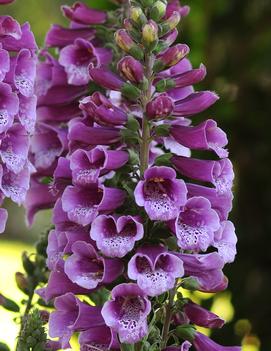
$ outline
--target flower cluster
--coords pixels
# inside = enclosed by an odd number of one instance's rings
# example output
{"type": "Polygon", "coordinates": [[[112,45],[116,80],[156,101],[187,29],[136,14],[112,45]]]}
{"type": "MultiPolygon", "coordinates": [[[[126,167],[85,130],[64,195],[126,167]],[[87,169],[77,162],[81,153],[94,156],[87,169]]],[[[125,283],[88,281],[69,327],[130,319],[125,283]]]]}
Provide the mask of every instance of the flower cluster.
{"type": "MultiPolygon", "coordinates": [[[[108,20],[104,12],[91,9],[81,3],[63,7],[63,13],[72,21],[69,29],[53,26],[47,35],[46,46],[60,48],[58,61],[45,51],[45,61],[40,63],[37,85],[38,97],[38,131],[31,146],[36,170],[27,201],[29,223],[39,209],[53,206],[53,229],[49,234],[47,264],[51,272],[47,286],[37,292],[47,301],[53,299],[56,310],[50,314],[49,331],[51,337],[58,337],[63,348],[69,348],[72,334],[80,331],[79,342],[82,351],[93,350],[124,349],[122,345],[137,345],[138,351],[151,345],[152,350],[188,350],[192,344],[197,351],[223,350],[240,351],[240,347],[221,347],[196,330],[194,325],[217,329],[225,323],[217,316],[182,296],[178,288],[208,292],[223,291],[227,286],[227,280],[222,271],[225,264],[233,262],[236,252],[236,237],[233,224],[227,219],[232,205],[233,168],[228,158],[226,135],[212,119],[193,125],[194,116],[210,107],[219,98],[215,93],[208,91],[194,91],[193,85],[204,79],[207,71],[203,65],[194,70],[187,58],[189,47],[184,44],[174,44],[178,34],[176,27],[182,17],[188,14],[189,8],[174,0],[168,3],[163,0],[141,0],[132,2],[128,9],[129,14],[115,34],[116,43],[123,53],[117,64],[110,68],[111,52],[103,48],[95,26],[108,20]],[[88,84],[97,84],[100,88],[88,95],[88,84]],[[77,295],[85,295],[88,301],[82,301],[77,295]],[[205,150],[209,161],[200,157],[205,150]],[[53,181],[48,185],[47,180],[53,176],[53,181]]],[[[122,11],[127,13],[126,3],[122,11]]]]}
{"type": "MultiPolygon", "coordinates": [[[[21,25],[14,19],[7,15],[0,16],[0,206],[6,196],[19,205],[25,201],[26,194],[29,188],[30,176],[34,169],[28,157],[30,144],[30,137],[34,131],[36,115],[36,97],[34,91],[34,85],[36,74],[36,53],[37,47],[35,40],[28,23],[21,25]]],[[[0,208],[0,233],[4,231],[7,218],[7,212],[4,208],[0,208]]],[[[0,4],[6,4],[12,1],[0,1],[0,4]]]]}

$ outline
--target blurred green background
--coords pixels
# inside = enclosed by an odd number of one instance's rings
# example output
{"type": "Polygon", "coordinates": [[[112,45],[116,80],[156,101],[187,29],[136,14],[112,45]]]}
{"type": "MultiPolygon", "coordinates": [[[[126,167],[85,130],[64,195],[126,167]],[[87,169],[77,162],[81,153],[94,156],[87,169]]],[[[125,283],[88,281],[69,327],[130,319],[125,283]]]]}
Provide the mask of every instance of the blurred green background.
{"type": "MultiPolygon", "coordinates": [[[[196,67],[202,62],[207,65],[208,75],[201,88],[216,90],[222,99],[204,116],[215,118],[223,129],[228,132],[230,153],[234,166],[236,175],[235,188],[235,203],[231,218],[234,222],[239,240],[237,258],[234,264],[226,267],[225,272],[229,279],[229,292],[220,295],[214,300],[209,296],[204,296],[203,304],[224,315],[230,322],[222,329],[212,334],[217,341],[228,345],[239,343],[242,338],[245,351],[271,351],[270,321],[271,311],[270,297],[271,293],[271,253],[271,186],[270,182],[271,162],[271,118],[270,114],[271,92],[271,0],[187,0],[186,4],[191,5],[191,14],[182,22],[180,39],[191,47],[190,59],[196,67]]],[[[0,251],[0,290],[8,294],[15,294],[15,298],[20,299],[14,284],[13,273],[19,269],[17,262],[24,245],[31,245],[35,240],[39,232],[49,225],[49,212],[39,213],[35,226],[30,231],[25,227],[23,210],[7,203],[10,213],[6,233],[1,236],[0,251]]],[[[74,1],[46,0],[19,0],[14,4],[0,8],[0,14],[9,14],[17,18],[20,22],[29,21],[36,36],[39,45],[42,45],[44,36],[51,23],[65,23],[58,8],[62,4],[72,4],[74,1]]],[[[0,340],[14,340],[16,330],[10,328],[12,316],[1,312],[0,340]]],[[[110,2],[106,0],[84,1],[96,7],[109,8],[110,2]]]]}

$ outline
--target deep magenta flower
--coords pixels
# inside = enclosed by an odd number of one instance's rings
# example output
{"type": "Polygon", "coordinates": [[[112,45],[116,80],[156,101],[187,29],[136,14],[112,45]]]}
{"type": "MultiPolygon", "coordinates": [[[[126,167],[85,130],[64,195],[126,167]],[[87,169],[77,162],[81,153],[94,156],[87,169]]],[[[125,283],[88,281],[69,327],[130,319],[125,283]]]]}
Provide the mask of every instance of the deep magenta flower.
{"type": "Polygon", "coordinates": [[[188,341],[184,341],[181,346],[173,346],[167,347],[167,348],[163,350],[166,351],[189,351],[191,346],[193,345],[188,341]]]}
{"type": "Polygon", "coordinates": [[[11,86],[5,83],[1,82],[0,83],[0,133],[4,133],[5,132],[12,126],[14,119],[15,115],[18,113],[19,109],[19,101],[18,97],[16,93],[12,92],[11,86]]]}
{"type": "Polygon", "coordinates": [[[215,314],[211,312],[199,305],[190,301],[186,303],[183,310],[186,315],[191,323],[196,325],[199,326],[207,328],[221,328],[224,324],[226,322],[215,314]]]}
{"type": "Polygon", "coordinates": [[[166,95],[160,95],[148,103],[146,107],[146,112],[149,119],[155,119],[164,118],[170,116],[174,109],[174,103],[171,97],[170,97],[165,94],[166,95]]]}
{"type": "Polygon", "coordinates": [[[112,300],[106,302],[103,307],[101,312],[107,326],[108,326],[119,335],[120,342],[133,344],[141,340],[148,332],[147,317],[151,310],[151,304],[146,295],[136,284],[122,284],[113,288],[111,295],[112,296],[112,300]]]}
{"type": "Polygon", "coordinates": [[[84,241],[76,241],[72,246],[72,255],[66,259],[64,268],[65,272],[71,281],[76,284],[87,289],[94,289],[100,284],[107,284],[112,282],[119,276],[123,273],[123,264],[121,260],[116,258],[112,259],[104,258],[100,256],[92,245],[87,243],[84,241]]]}
{"type": "Polygon", "coordinates": [[[139,61],[135,59],[131,56],[125,56],[119,61],[118,66],[118,70],[122,75],[125,79],[135,84],[139,84],[143,82],[144,74],[144,69],[142,65],[139,61]]]}
{"type": "Polygon", "coordinates": [[[97,350],[101,351],[114,350],[119,350],[119,344],[116,333],[106,326],[103,326],[99,327],[94,327],[80,333],[78,341],[79,341],[81,351],[86,351],[97,350]]]}
{"type": "Polygon", "coordinates": [[[139,206],[144,207],[150,219],[155,220],[167,221],[171,219],[175,219],[178,215],[180,207],[184,205],[186,201],[187,190],[183,180],[176,179],[176,174],[174,170],[168,167],[151,167],[145,172],[143,181],[139,181],[135,190],[135,198],[136,202],[139,206]]]}
{"type": "Polygon", "coordinates": [[[80,24],[87,25],[100,24],[105,22],[107,17],[106,13],[105,12],[93,9],[85,5],[84,3],[80,2],[76,2],[71,6],[62,6],[62,10],[65,16],[72,21],[80,24]]]}
{"type": "Polygon", "coordinates": [[[123,257],[132,250],[136,242],[142,239],[144,234],[144,228],[139,218],[131,216],[123,216],[117,217],[102,215],[97,217],[92,223],[90,233],[91,238],[96,241],[97,246],[100,251],[105,255],[109,257],[123,257]]]}
{"type": "Polygon", "coordinates": [[[94,68],[90,66],[89,69],[89,73],[94,82],[103,87],[107,89],[118,91],[120,91],[122,87],[125,83],[119,76],[113,73],[109,70],[104,68],[94,68]]]}
{"type": "Polygon", "coordinates": [[[56,310],[50,314],[49,321],[49,334],[52,338],[59,337],[63,348],[67,348],[70,347],[69,341],[74,331],[86,330],[92,327],[96,327],[104,325],[104,321],[101,315],[101,308],[88,305],[82,302],[76,297],[72,293],[68,293],[64,295],[56,298],[54,303],[56,310]]]}
{"type": "Polygon", "coordinates": [[[193,345],[197,351],[241,351],[241,347],[233,346],[222,346],[216,343],[208,337],[205,335],[199,332],[196,332],[194,342],[193,340],[193,345]]]}
{"type": "Polygon", "coordinates": [[[186,203],[184,207],[175,221],[174,226],[174,231],[177,237],[179,247],[184,250],[206,251],[209,246],[213,244],[214,238],[214,233],[219,229],[220,225],[219,217],[215,211],[211,208],[211,204],[206,198],[202,197],[191,197],[186,203]]]}
{"type": "Polygon", "coordinates": [[[156,296],[160,295],[174,287],[177,278],[181,278],[184,274],[184,272],[182,260],[169,252],[162,246],[145,246],[138,249],[135,255],[131,259],[128,264],[128,275],[131,280],[136,280],[139,287],[149,296],[156,296]]]}

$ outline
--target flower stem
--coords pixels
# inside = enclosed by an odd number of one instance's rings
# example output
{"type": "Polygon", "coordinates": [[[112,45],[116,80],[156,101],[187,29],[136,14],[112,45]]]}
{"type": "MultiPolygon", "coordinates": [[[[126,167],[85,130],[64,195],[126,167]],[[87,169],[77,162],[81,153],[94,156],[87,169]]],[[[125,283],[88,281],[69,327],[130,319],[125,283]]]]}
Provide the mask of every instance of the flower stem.
{"type": "Polygon", "coordinates": [[[143,176],[145,171],[148,167],[149,161],[149,156],[150,134],[150,129],[149,122],[146,115],[146,107],[152,96],[152,92],[153,72],[154,57],[152,54],[146,53],[145,58],[145,74],[147,81],[146,87],[143,91],[141,98],[143,114],[142,119],[143,117],[142,124],[142,139],[140,149],[140,171],[141,177],[143,176]]]}
{"type": "Polygon", "coordinates": [[[176,292],[176,284],[175,286],[169,293],[169,300],[167,305],[166,306],[165,320],[164,323],[162,333],[161,350],[163,350],[167,345],[168,336],[170,325],[171,320],[172,316],[172,311],[174,303],[174,299],[176,292]]]}

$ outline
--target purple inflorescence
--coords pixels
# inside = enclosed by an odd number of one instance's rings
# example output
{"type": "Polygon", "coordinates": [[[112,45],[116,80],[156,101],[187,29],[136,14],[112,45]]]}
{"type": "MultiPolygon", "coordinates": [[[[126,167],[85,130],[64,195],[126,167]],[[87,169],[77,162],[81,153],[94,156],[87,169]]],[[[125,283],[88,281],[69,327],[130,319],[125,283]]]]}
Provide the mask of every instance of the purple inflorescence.
{"type": "MultiPolygon", "coordinates": [[[[63,5],[63,13],[71,21],[68,29],[54,24],[46,36],[46,47],[42,53],[44,59],[38,64],[35,90],[38,96],[37,127],[31,143],[31,158],[36,170],[32,177],[26,203],[28,222],[32,224],[34,216],[40,209],[53,208],[53,229],[48,236],[47,263],[50,273],[48,284],[37,291],[46,301],[54,299],[56,311],[51,314],[49,328],[50,337],[58,337],[63,348],[69,348],[72,334],[80,331],[79,342],[82,351],[117,349],[123,344],[146,342],[155,325],[156,311],[165,324],[157,342],[157,350],[188,350],[192,344],[198,350],[241,350],[237,347],[225,348],[214,343],[194,329],[193,324],[208,327],[221,327],[224,322],[217,316],[187,299],[181,299],[176,315],[172,313],[178,288],[208,292],[215,292],[225,290],[228,282],[222,271],[225,264],[234,261],[237,241],[233,224],[227,219],[232,205],[233,166],[228,158],[227,137],[214,120],[197,123],[196,116],[214,104],[218,98],[216,93],[209,91],[195,91],[193,85],[204,79],[206,72],[204,64],[195,70],[188,59],[189,47],[184,44],[174,44],[178,34],[176,27],[182,17],[188,14],[189,8],[174,0],[166,5],[164,1],[141,1],[141,6],[129,5],[128,17],[113,27],[111,15],[95,10],[78,1],[71,7],[63,5]],[[181,346],[170,345],[168,335],[170,322],[176,326],[176,336],[185,340],[181,346]],[[106,44],[106,35],[101,35],[101,24],[108,36],[115,31],[115,41],[120,49],[112,50],[106,44]],[[76,295],[86,295],[97,304],[95,307],[81,301],[76,295]],[[58,57],[52,56],[47,49],[57,48],[58,57]],[[164,309],[159,302],[158,295],[168,306],[164,309]],[[183,327],[189,328],[189,333],[182,333],[183,327]]],[[[19,53],[16,60],[20,66],[14,69],[14,88],[26,99],[32,98],[33,72],[29,61],[30,49],[19,53]],[[22,67],[27,71],[28,85],[21,83],[22,67]]],[[[14,125],[13,120],[18,112],[10,101],[16,98],[9,85],[1,88],[8,106],[3,115],[11,131],[8,141],[23,144],[24,140],[17,135],[23,127],[14,125]]],[[[25,172],[20,161],[15,166],[6,158],[2,179],[3,194],[16,198],[20,195],[10,194],[10,181],[23,179],[4,175],[25,172]]],[[[4,52],[0,52],[4,59],[0,74],[10,78],[4,52]]],[[[20,30],[14,25],[14,34],[19,36],[20,30]]],[[[26,155],[26,150],[20,147],[20,155],[26,155]]],[[[33,104],[29,103],[29,111],[33,112],[33,104]]]]}
{"type": "MultiPolygon", "coordinates": [[[[2,204],[5,197],[9,198],[16,203],[20,205],[25,201],[26,195],[30,185],[30,176],[35,170],[29,157],[30,139],[34,132],[36,117],[36,105],[37,99],[35,93],[35,86],[37,57],[36,56],[37,46],[32,32],[28,23],[20,25],[13,17],[6,15],[0,16],[0,204],[2,204]]],[[[7,218],[8,215],[6,209],[0,207],[0,234],[4,231],[7,218]]],[[[7,4],[13,2],[9,0],[4,1],[0,1],[0,4],[7,4]]]]}

